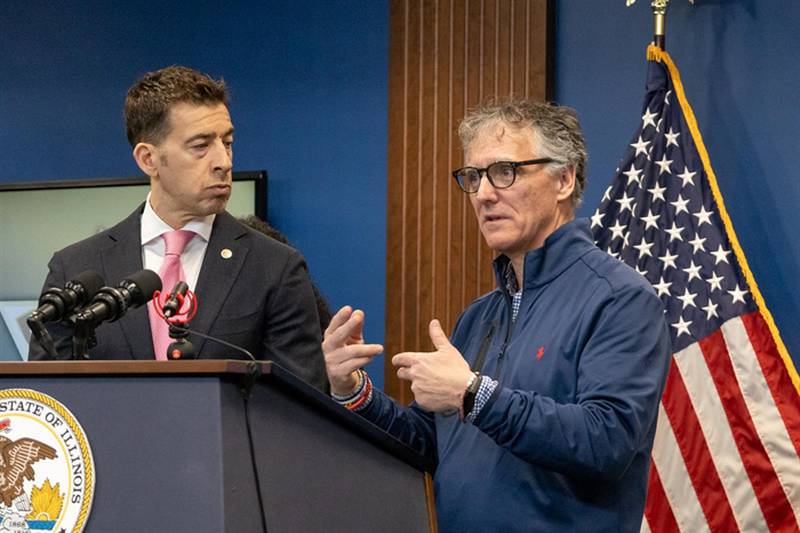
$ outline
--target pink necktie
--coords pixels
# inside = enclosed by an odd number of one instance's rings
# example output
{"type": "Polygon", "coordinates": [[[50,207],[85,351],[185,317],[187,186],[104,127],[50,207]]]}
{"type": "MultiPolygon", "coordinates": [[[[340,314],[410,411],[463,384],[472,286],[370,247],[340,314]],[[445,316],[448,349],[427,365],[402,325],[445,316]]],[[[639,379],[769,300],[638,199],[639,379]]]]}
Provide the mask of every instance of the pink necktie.
{"type": "MultiPolygon", "coordinates": [[[[194,236],[194,232],[186,230],[175,230],[162,234],[166,249],[163,263],[159,272],[162,282],[162,292],[168,294],[170,293],[178,281],[186,281],[180,259],[181,254],[188,243],[194,236]]],[[[169,327],[157,313],[151,304],[148,308],[155,356],[156,360],[167,360],[167,349],[173,340],[169,337],[169,327]]]]}

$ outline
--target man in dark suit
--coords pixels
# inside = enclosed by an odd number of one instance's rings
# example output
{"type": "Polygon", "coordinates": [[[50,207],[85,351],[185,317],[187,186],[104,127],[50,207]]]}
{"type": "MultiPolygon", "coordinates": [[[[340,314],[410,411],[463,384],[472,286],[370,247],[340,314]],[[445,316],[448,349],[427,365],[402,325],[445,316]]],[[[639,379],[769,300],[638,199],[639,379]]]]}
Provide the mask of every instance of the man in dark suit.
{"type": "MultiPolygon", "coordinates": [[[[139,168],[150,177],[151,189],[147,199],[130,216],[112,228],[54,253],[44,287],[59,286],[88,269],[100,273],[109,285],[144,267],[164,275],[169,260],[170,235],[183,235],[176,269],[198,297],[199,309],[191,328],[249,350],[258,358],[273,360],[323,391],[327,384],[320,344],[321,340],[314,296],[303,259],[297,251],[244,226],[224,210],[231,192],[233,127],[227,106],[227,89],[223,83],[186,67],[170,67],[144,75],[129,91],[125,103],[126,132],[139,168]]],[[[142,308],[130,310],[119,320],[97,328],[97,345],[89,351],[92,359],[165,359],[164,328],[152,309],[142,308]]],[[[217,343],[189,335],[199,358],[238,357],[236,352],[217,343]]],[[[55,341],[59,358],[72,355],[71,329],[52,323],[48,328],[55,341]]],[[[38,342],[31,342],[30,360],[51,358],[38,342]]]]}

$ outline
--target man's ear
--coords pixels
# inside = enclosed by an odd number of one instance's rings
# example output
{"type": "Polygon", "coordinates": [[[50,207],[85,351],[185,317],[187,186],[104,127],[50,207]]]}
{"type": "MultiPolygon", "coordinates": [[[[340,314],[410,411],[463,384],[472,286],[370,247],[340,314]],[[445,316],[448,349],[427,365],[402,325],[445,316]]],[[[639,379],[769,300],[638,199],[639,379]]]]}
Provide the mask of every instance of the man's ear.
{"type": "Polygon", "coordinates": [[[576,184],[576,172],[574,166],[568,164],[560,173],[558,176],[557,188],[558,186],[557,199],[560,201],[567,200],[572,197],[576,184]]]}
{"type": "Polygon", "coordinates": [[[147,175],[152,178],[158,175],[158,167],[159,157],[156,146],[149,143],[139,142],[133,149],[133,156],[140,169],[147,175]]]}

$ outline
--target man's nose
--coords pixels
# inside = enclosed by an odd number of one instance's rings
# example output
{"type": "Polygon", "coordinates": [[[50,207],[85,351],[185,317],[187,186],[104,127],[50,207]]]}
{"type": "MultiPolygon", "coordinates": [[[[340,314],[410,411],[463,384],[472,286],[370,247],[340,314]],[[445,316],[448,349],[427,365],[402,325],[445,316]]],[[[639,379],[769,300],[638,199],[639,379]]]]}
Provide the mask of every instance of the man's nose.
{"type": "Polygon", "coordinates": [[[477,200],[482,202],[487,201],[493,201],[496,197],[496,188],[491,184],[487,171],[482,171],[477,192],[475,194],[477,200]]]}
{"type": "Polygon", "coordinates": [[[232,168],[232,161],[233,159],[232,146],[226,146],[226,142],[219,141],[214,143],[213,163],[215,171],[224,172],[229,172],[232,168]]]}

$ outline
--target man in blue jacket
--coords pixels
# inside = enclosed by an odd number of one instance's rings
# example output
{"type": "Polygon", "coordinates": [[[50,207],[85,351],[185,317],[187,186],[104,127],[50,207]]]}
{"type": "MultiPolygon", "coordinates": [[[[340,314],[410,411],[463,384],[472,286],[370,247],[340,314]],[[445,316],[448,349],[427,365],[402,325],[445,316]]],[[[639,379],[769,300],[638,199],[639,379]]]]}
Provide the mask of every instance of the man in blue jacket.
{"type": "Polygon", "coordinates": [[[469,195],[482,233],[489,247],[499,254],[494,265],[498,288],[474,301],[460,317],[449,340],[436,319],[429,324],[435,353],[404,352],[392,358],[398,377],[410,381],[416,402],[404,408],[373,387],[362,367],[383,349],[380,345],[365,344],[362,338],[363,312],[345,306],[334,317],[322,343],[333,397],[426,455],[436,458],[435,487],[440,531],[639,531],[645,500],[649,463],[659,404],[672,350],[660,300],[644,278],[594,245],[588,221],[573,219],[585,184],[586,148],[575,111],[547,104],[519,101],[482,106],[468,115],[459,128],[466,165],[452,173],[461,189],[469,195]]]}

